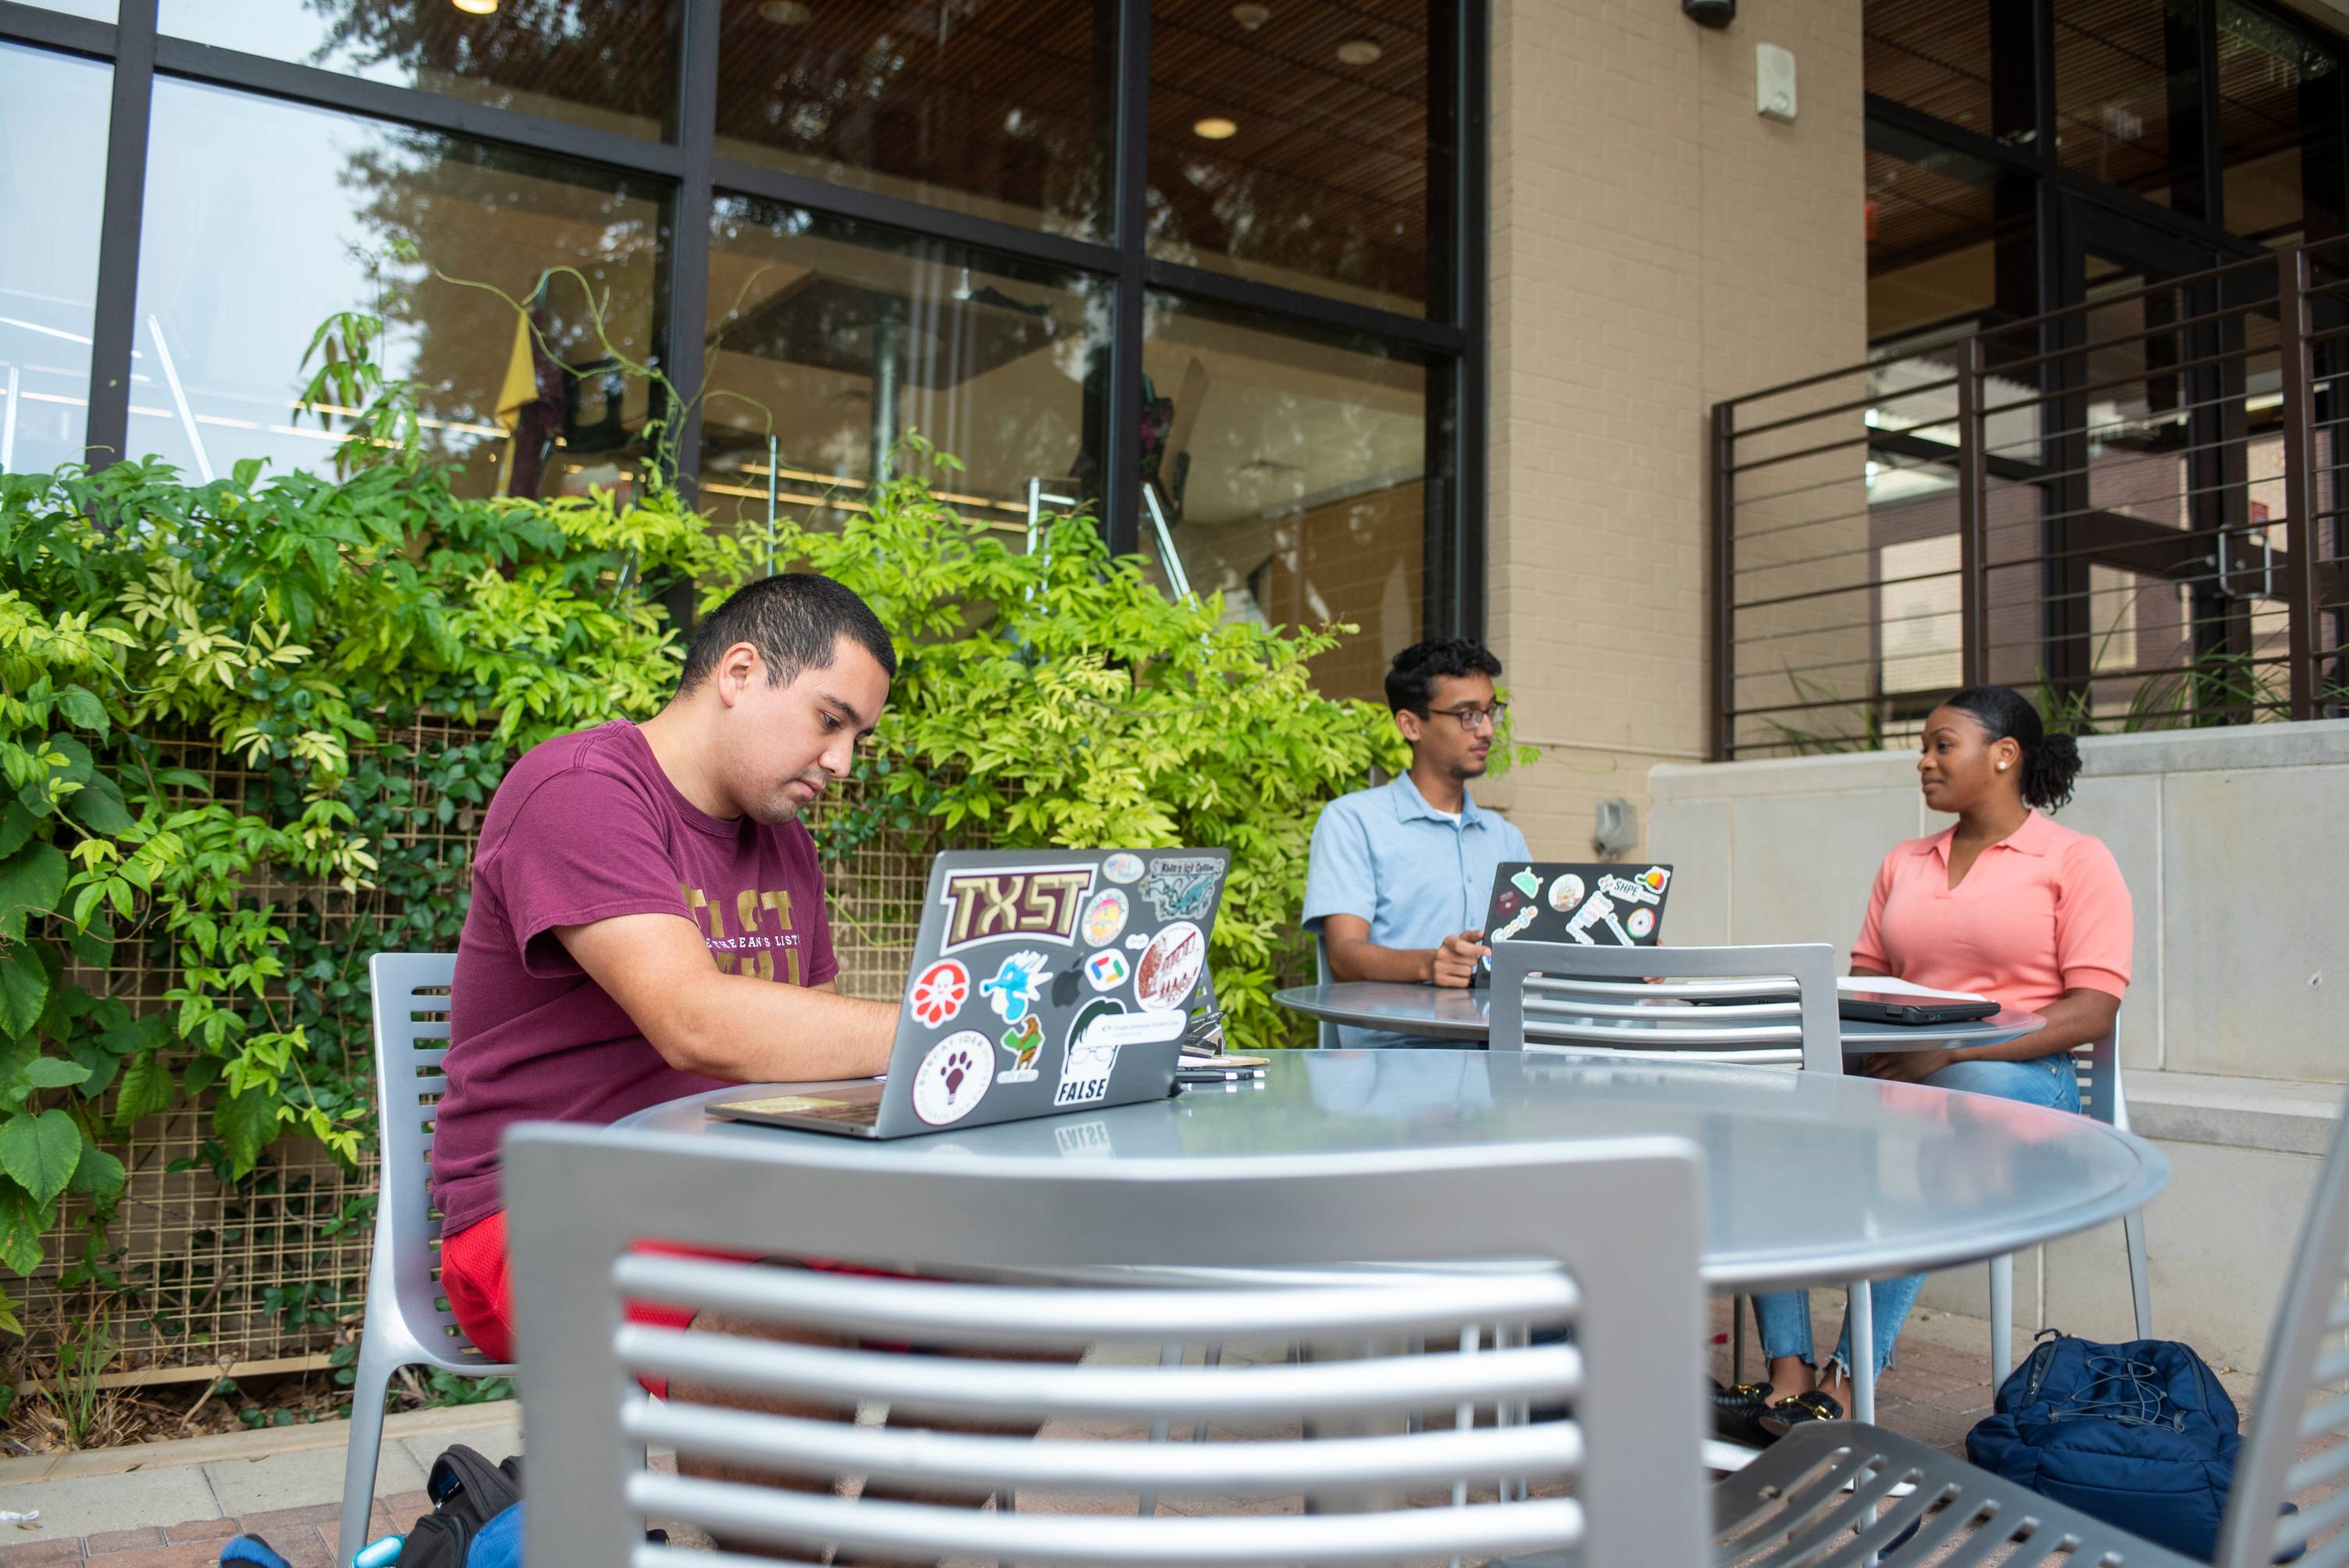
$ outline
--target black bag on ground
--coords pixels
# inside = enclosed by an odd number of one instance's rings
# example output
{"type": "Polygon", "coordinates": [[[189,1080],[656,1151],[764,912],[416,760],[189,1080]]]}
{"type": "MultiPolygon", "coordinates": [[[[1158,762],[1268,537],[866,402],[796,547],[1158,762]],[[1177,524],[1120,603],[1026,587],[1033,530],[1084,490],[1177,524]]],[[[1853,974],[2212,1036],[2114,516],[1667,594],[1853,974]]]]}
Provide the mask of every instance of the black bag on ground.
{"type": "Polygon", "coordinates": [[[1966,1437],[1967,1458],[1975,1465],[2157,1543],[2207,1562],[2214,1553],[2241,1440],[2237,1409],[2203,1358],[2183,1343],[2154,1339],[2106,1345],[2050,1332],[1998,1388],[1993,1414],[1976,1424],[1966,1437]]]}
{"type": "Polygon", "coordinates": [[[435,1460],[425,1489],[434,1511],[419,1519],[408,1533],[395,1568],[463,1568],[471,1542],[490,1521],[522,1499],[522,1459],[516,1455],[494,1465],[476,1450],[461,1444],[450,1446],[435,1460]]]}

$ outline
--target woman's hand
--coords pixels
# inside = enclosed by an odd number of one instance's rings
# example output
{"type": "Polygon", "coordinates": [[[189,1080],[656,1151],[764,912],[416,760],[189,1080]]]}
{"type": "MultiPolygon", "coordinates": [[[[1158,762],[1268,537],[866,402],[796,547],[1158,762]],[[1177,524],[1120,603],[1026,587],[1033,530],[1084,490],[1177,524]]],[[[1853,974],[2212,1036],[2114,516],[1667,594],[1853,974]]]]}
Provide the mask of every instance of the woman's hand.
{"type": "Polygon", "coordinates": [[[1866,1058],[1863,1069],[1865,1076],[1891,1081],[1921,1082],[1934,1073],[1960,1059],[1959,1053],[1950,1048],[1915,1051],[1870,1053],[1866,1058]]]}

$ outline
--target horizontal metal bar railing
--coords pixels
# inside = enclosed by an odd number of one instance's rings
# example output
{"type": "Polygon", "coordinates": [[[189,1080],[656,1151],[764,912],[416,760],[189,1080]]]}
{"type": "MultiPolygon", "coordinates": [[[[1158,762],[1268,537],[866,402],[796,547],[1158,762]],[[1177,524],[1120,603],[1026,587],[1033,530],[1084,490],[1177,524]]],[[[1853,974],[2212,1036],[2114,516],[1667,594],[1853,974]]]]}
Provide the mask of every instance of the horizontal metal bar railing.
{"type": "Polygon", "coordinates": [[[1878,737],[1937,694],[1909,689],[1938,656],[1969,682],[2029,669],[2028,685],[2071,711],[2122,712],[2132,724],[2349,716],[2349,255],[2347,236],[2137,285],[1931,346],[1809,375],[1714,405],[1713,455],[1714,755],[1878,737]],[[1762,471],[1806,462],[1843,469],[1833,477],[1741,495],[1762,471]],[[1895,546],[1955,532],[1958,565],[1893,557],[1895,546]],[[1803,497],[1865,484],[1869,503],[1803,497]],[[1856,715],[1806,736],[1801,716],[1856,715]],[[1778,452],[1771,438],[1827,435],[1778,452]],[[1836,427],[1857,415],[1866,428],[1845,436],[1836,427]],[[2158,494],[2131,493],[2150,478],[2158,494]]]}

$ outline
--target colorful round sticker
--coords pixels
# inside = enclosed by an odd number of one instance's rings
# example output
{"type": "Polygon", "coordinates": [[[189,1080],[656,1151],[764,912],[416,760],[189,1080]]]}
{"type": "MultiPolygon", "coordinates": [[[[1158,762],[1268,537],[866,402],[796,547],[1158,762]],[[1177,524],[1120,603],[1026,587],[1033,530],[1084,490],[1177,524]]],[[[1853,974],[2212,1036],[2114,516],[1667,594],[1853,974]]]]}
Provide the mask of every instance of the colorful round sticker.
{"type": "Polygon", "coordinates": [[[916,1072],[913,1091],[914,1109],[924,1123],[942,1127],[958,1121],[977,1107],[993,1083],[995,1068],[993,1047],[984,1036],[972,1029],[947,1036],[930,1049],[916,1072]]]}
{"type": "Polygon", "coordinates": [[[1645,908],[1632,910],[1625,918],[1625,929],[1634,940],[1643,940],[1653,933],[1656,924],[1654,911],[1645,908]]]}
{"type": "Polygon", "coordinates": [[[908,1001],[916,1019],[926,1027],[938,1027],[952,1019],[959,1011],[969,995],[969,977],[962,964],[950,960],[941,960],[926,969],[913,985],[908,1001]]]}
{"type": "Polygon", "coordinates": [[[1114,941],[1124,932],[1130,914],[1130,902],[1126,893],[1116,888],[1107,888],[1100,892],[1087,907],[1082,917],[1081,928],[1087,945],[1102,948],[1114,941]]]}
{"type": "Polygon", "coordinates": [[[1103,875],[1111,882],[1122,884],[1133,884],[1143,875],[1143,865],[1140,857],[1132,853],[1121,851],[1109,856],[1103,863],[1103,875]]]}
{"type": "Polygon", "coordinates": [[[1570,872],[1562,874],[1553,881],[1548,890],[1547,898],[1550,907],[1560,913],[1568,913],[1579,904],[1586,893],[1585,882],[1578,875],[1570,872]]]}
{"type": "Polygon", "coordinates": [[[1150,941],[1135,968],[1134,995],[1141,1006],[1147,1011],[1169,1011],[1178,1008],[1191,993],[1203,971],[1206,954],[1205,935],[1197,925],[1185,920],[1166,925],[1150,941]]]}

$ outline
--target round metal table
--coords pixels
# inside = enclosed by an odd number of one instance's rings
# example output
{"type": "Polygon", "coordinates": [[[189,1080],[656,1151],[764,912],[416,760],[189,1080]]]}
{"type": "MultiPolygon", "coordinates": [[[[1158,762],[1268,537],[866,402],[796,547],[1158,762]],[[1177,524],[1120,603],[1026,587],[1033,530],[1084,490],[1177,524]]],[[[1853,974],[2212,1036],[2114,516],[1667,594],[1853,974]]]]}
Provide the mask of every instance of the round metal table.
{"type": "MultiPolygon", "coordinates": [[[[1484,1042],[1489,1038],[1490,990],[1378,982],[1343,982],[1285,988],[1274,994],[1277,1004],[1315,1018],[1341,1025],[1433,1038],[1484,1042]]],[[[1989,1020],[1943,1025],[1906,1025],[1841,1019],[1843,1045],[1851,1053],[1903,1051],[2006,1043],[2045,1026],[2042,1016],[2004,1006],[1989,1020]]],[[[1528,1021],[1527,1040],[1538,1044],[1545,1037],[1538,1019],[1528,1021]]],[[[1588,1041],[1575,1041],[1585,1049],[1588,1041]]]]}

